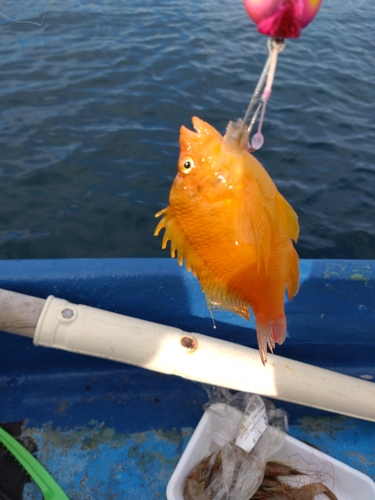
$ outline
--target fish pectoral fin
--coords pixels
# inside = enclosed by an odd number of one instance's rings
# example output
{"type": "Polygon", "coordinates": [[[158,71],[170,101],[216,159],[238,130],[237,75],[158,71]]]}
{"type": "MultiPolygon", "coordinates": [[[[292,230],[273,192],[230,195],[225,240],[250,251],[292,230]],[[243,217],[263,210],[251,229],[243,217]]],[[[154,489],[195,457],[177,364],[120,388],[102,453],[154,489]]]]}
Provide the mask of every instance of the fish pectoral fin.
{"type": "Polygon", "coordinates": [[[259,264],[263,262],[267,270],[271,252],[271,232],[270,215],[264,198],[257,184],[251,183],[244,196],[233,199],[233,225],[234,237],[237,242],[251,245],[256,249],[257,260],[259,264]]]}

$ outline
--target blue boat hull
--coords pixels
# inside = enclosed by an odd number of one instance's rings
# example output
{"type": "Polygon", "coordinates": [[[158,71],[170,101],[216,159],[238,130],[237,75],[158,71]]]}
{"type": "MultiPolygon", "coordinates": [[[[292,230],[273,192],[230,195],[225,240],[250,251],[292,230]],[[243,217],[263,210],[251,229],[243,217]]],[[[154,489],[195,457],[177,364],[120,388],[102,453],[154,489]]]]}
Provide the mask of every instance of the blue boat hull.
{"type": "MultiPolygon", "coordinates": [[[[22,422],[23,434],[32,438],[38,449],[37,455],[70,497],[82,500],[122,498],[139,499],[164,498],[167,482],[193,430],[201,417],[208,396],[201,385],[172,376],[158,374],[132,366],[34,346],[32,340],[0,332],[0,423],[22,422]]],[[[45,298],[49,295],[65,298],[74,303],[80,303],[217,337],[251,347],[256,347],[254,324],[229,313],[217,312],[214,331],[198,281],[171,259],[84,259],[66,260],[0,261],[0,288],[45,298]]],[[[370,380],[375,379],[375,261],[301,261],[301,289],[292,303],[286,303],[288,334],[285,344],[277,347],[276,354],[370,380]]],[[[321,450],[375,478],[375,424],[326,413],[297,405],[275,403],[287,409],[290,416],[290,434],[318,446],[321,450]]],[[[36,485],[29,483],[24,486],[24,499],[38,498],[36,485]]]]}

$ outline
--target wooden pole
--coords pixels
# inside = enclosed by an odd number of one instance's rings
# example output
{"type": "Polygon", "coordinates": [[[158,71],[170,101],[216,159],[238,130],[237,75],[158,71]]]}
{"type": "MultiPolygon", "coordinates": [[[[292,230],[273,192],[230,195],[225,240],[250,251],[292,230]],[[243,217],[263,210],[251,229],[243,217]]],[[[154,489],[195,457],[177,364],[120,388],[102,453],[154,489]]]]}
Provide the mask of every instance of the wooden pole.
{"type": "Polygon", "coordinates": [[[21,335],[26,337],[33,338],[35,333],[36,326],[43,307],[46,301],[43,299],[14,292],[2,289],[0,289],[0,331],[21,335]]]}

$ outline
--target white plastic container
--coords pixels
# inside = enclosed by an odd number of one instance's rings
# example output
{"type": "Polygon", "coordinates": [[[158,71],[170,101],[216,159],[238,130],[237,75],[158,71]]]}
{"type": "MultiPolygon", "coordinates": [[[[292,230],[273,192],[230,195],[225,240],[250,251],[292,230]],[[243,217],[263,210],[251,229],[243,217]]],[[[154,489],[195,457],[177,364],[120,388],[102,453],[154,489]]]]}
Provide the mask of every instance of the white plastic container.
{"type": "MultiPolygon", "coordinates": [[[[336,495],[338,500],[375,500],[375,484],[368,476],[325,454],[287,435],[282,449],[274,455],[272,459],[288,464],[312,477],[313,482],[322,482],[336,495]]],[[[210,435],[208,431],[210,420],[210,412],[205,412],[190,440],[168,484],[166,495],[168,500],[184,500],[183,494],[185,482],[190,472],[207,453],[211,443],[210,435]]],[[[326,499],[326,495],[320,495],[315,498],[321,500],[326,499]]],[[[302,476],[298,476],[300,481],[302,476]]]]}

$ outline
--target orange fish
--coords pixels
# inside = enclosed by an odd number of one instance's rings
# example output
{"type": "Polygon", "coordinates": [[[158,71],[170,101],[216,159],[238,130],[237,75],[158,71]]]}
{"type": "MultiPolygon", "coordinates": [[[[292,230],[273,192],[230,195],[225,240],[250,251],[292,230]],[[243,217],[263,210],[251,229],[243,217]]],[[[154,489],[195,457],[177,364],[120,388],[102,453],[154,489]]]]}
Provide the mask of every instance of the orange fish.
{"type": "Polygon", "coordinates": [[[177,173],[170,192],[169,206],[157,213],[156,217],[163,216],[154,232],[156,236],[164,228],[162,248],[166,248],[167,242],[171,240],[171,254],[174,258],[177,252],[180,266],[184,258],[188,271],[192,271],[199,280],[210,310],[219,309],[234,312],[247,319],[250,317],[249,306],[255,315],[258,345],[263,365],[267,359],[267,346],[272,352],[276,343],[282,344],[286,335],[286,320],[284,310],[284,297],[286,289],[290,301],[297,292],[299,285],[298,257],[291,240],[297,241],[299,230],[297,215],[280,193],[264,168],[256,158],[246,151],[248,133],[241,120],[237,122],[230,122],[224,137],[207,123],[194,116],[192,120],[196,133],[182,126],[180,132],[180,143],[181,147],[177,173]]]}

